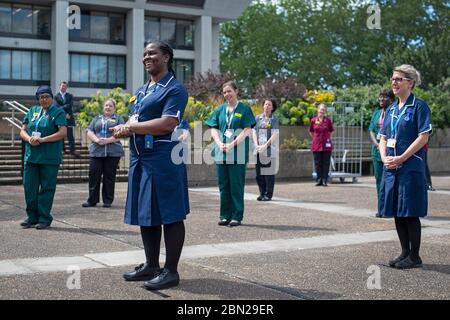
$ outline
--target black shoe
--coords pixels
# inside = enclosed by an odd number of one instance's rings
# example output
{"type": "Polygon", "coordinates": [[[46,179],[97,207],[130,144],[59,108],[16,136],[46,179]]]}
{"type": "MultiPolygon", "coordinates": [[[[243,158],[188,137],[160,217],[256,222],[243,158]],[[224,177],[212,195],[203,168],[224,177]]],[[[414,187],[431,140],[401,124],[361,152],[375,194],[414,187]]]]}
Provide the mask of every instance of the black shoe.
{"type": "Polygon", "coordinates": [[[70,152],[70,156],[71,155],[76,158],[80,158],[80,154],[74,152],[70,152]]]}
{"type": "Polygon", "coordinates": [[[144,287],[148,290],[159,290],[166,289],[171,287],[178,286],[179,282],[179,275],[177,272],[173,273],[168,270],[169,269],[164,268],[162,272],[152,279],[144,283],[144,287]]]}
{"type": "Polygon", "coordinates": [[[258,196],[256,200],[258,201],[262,201],[262,200],[264,196],[263,195],[259,195],[261,196],[258,196]]]}
{"type": "Polygon", "coordinates": [[[32,223],[27,220],[26,220],[22,222],[21,221],[20,225],[23,229],[32,228],[34,228],[36,225],[36,223],[32,223]]]}
{"type": "Polygon", "coordinates": [[[96,205],[96,203],[94,203],[86,202],[82,204],[82,207],[95,207],[96,205]]]}
{"type": "Polygon", "coordinates": [[[409,255],[408,257],[395,264],[395,268],[399,269],[403,269],[420,268],[423,266],[422,261],[419,256],[417,259],[411,259],[409,255]]]}
{"type": "Polygon", "coordinates": [[[428,187],[429,192],[430,191],[436,191],[436,189],[430,185],[428,187]]]}
{"type": "Polygon", "coordinates": [[[146,281],[152,279],[158,275],[161,270],[159,267],[150,267],[148,264],[144,263],[137,266],[134,271],[126,273],[123,274],[124,279],[127,281],[146,281]]]}
{"type": "Polygon", "coordinates": [[[324,181],[322,185],[325,187],[327,187],[328,186],[326,181],[324,181]]]}
{"type": "Polygon", "coordinates": [[[382,215],[380,213],[376,213],[375,216],[377,218],[382,218],[382,215]]]}
{"type": "Polygon", "coordinates": [[[103,206],[104,207],[106,208],[110,208],[111,206],[111,204],[104,203],[103,206]]]}
{"type": "Polygon", "coordinates": [[[392,260],[388,263],[390,267],[395,268],[396,264],[405,259],[409,256],[405,255],[400,255],[400,256],[392,260]]]}
{"type": "Polygon", "coordinates": [[[221,219],[218,223],[219,226],[227,226],[230,222],[232,220],[226,219],[221,219]]]}
{"type": "Polygon", "coordinates": [[[38,223],[35,228],[39,230],[42,230],[47,229],[51,226],[48,224],[38,223]]]}
{"type": "Polygon", "coordinates": [[[272,201],[270,200],[272,199],[267,196],[263,196],[262,200],[260,201],[272,201]]]}
{"type": "Polygon", "coordinates": [[[229,224],[230,227],[240,226],[241,225],[241,221],[236,220],[232,220],[229,224]]]}
{"type": "Polygon", "coordinates": [[[321,180],[319,180],[316,184],[315,186],[322,186],[323,185],[323,181],[321,180]]]}

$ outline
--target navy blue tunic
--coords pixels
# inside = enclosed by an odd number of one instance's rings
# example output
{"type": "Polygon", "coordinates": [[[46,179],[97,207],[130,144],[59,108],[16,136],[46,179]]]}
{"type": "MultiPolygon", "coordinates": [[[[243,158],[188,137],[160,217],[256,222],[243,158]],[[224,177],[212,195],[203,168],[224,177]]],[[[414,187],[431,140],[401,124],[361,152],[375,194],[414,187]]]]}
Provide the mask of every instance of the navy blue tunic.
{"type": "MultiPolygon", "coordinates": [[[[189,212],[189,206],[187,182],[187,175],[185,163],[175,164],[172,158],[172,149],[177,146],[178,142],[174,133],[160,136],[154,136],[134,134],[130,139],[130,165],[128,181],[128,189],[124,220],[126,224],[145,226],[155,226],[163,224],[169,224],[184,220],[189,212]],[[148,144],[149,138],[153,139],[152,144],[148,144]]],[[[174,78],[172,74],[168,73],[159,81],[151,87],[146,84],[137,90],[135,100],[131,103],[130,115],[138,114],[138,121],[142,122],[167,116],[176,117],[180,123],[187,103],[188,95],[183,85],[174,78]]]]}
{"type": "MultiPolygon", "coordinates": [[[[384,168],[380,191],[379,210],[380,214],[387,217],[425,217],[427,214],[428,203],[427,190],[427,186],[425,174],[425,152],[423,148],[414,154],[397,169],[390,169],[384,168]]],[[[384,123],[380,133],[387,140],[396,137],[396,143],[395,148],[386,147],[387,156],[399,156],[405,152],[408,148],[417,138],[421,134],[432,131],[431,120],[431,112],[425,101],[416,98],[412,93],[403,107],[399,110],[398,105],[398,100],[387,109],[384,123]],[[395,125],[398,120],[398,126],[396,130],[395,125]]]]}

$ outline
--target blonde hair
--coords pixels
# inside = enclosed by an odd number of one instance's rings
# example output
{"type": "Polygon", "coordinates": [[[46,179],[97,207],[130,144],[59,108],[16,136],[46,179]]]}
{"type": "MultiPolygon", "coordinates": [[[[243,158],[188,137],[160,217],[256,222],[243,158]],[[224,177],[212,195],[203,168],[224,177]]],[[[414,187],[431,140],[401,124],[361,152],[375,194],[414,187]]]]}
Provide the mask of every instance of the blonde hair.
{"type": "Polygon", "coordinates": [[[406,77],[414,81],[413,88],[417,85],[418,86],[420,86],[421,82],[421,76],[420,72],[413,67],[413,66],[405,64],[404,64],[394,68],[394,72],[400,72],[404,74],[405,74],[406,77]]]}
{"type": "Polygon", "coordinates": [[[105,106],[108,102],[112,103],[112,104],[115,110],[116,108],[116,103],[114,99],[111,98],[107,99],[104,103],[105,106]]]}

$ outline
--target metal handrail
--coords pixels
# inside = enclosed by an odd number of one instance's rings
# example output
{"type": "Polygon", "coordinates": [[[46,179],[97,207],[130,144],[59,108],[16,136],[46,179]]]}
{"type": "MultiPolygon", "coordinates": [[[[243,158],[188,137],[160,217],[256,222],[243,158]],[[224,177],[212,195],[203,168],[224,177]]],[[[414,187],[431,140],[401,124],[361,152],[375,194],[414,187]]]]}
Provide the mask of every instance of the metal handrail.
{"type": "Polygon", "coordinates": [[[10,123],[11,129],[11,144],[14,148],[15,144],[15,131],[14,133],[15,128],[21,129],[22,127],[22,121],[16,118],[15,116],[15,112],[17,111],[23,114],[27,114],[29,110],[30,109],[21,104],[16,101],[5,101],[3,103],[5,106],[9,106],[9,110],[11,110],[11,117],[3,117],[2,119],[10,123]]]}

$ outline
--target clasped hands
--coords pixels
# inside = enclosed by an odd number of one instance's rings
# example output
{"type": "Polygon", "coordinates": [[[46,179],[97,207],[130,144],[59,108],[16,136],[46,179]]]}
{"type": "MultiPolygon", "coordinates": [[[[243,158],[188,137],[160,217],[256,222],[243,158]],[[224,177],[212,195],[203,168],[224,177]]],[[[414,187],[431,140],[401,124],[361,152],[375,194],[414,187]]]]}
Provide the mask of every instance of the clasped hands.
{"type": "Polygon", "coordinates": [[[132,135],[132,132],[129,124],[122,124],[108,129],[110,130],[108,131],[112,132],[113,136],[117,139],[129,137],[132,135]]]}
{"type": "Polygon", "coordinates": [[[403,160],[401,156],[386,156],[383,162],[386,168],[389,169],[395,169],[399,168],[404,161],[403,160]]]}
{"type": "Polygon", "coordinates": [[[30,144],[30,145],[34,146],[38,146],[42,143],[44,142],[43,138],[31,136],[28,141],[30,144]]]}
{"type": "Polygon", "coordinates": [[[232,143],[220,143],[219,146],[220,151],[225,152],[223,153],[227,153],[233,149],[235,145],[234,142],[230,142],[232,143]]]}

